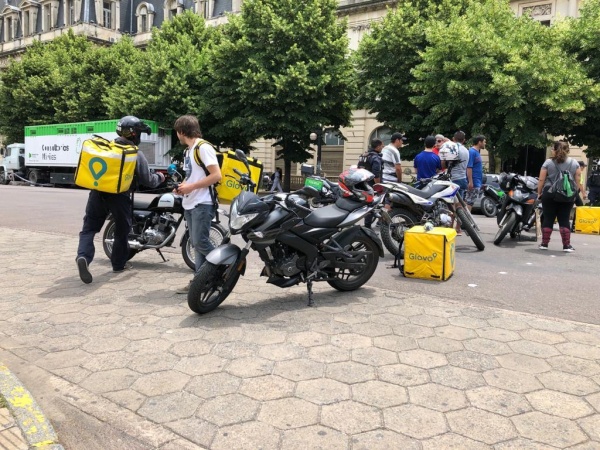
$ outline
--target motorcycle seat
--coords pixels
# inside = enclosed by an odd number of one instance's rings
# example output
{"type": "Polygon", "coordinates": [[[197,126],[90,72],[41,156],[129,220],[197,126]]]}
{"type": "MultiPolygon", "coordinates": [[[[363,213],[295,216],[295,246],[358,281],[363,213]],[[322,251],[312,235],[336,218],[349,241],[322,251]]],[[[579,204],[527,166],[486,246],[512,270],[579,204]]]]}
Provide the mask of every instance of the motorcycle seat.
{"type": "MultiPolygon", "coordinates": [[[[334,228],[344,221],[350,212],[339,207],[335,203],[318,209],[314,211],[303,219],[305,224],[311,227],[318,228],[334,228]]],[[[356,209],[361,206],[359,204],[356,209]]]]}
{"type": "Polygon", "coordinates": [[[133,208],[135,210],[143,210],[148,208],[153,199],[148,200],[144,199],[141,199],[134,197],[133,208]]]}
{"type": "Polygon", "coordinates": [[[407,191],[412,194],[420,197],[426,199],[443,190],[448,186],[431,183],[421,189],[417,189],[407,185],[405,186],[407,191]]]}

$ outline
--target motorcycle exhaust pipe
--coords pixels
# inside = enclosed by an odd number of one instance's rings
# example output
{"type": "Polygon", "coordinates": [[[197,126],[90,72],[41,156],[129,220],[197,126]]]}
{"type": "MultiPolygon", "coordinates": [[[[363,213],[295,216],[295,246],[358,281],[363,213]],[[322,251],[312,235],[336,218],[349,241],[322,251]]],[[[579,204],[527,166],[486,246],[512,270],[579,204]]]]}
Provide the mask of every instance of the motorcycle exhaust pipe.
{"type": "MultiPolygon", "coordinates": [[[[162,243],[157,245],[150,245],[142,244],[138,241],[133,241],[129,240],[128,242],[131,249],[137,250],[152,249],[159,249],[165,246],[169,242],[173,239],[176,233],[177,229],[173,227],[170,227],[172,231],[166,239],[164,239],[162,243]]],[[[114,244],[114,239],[105,239],[104,242],[110,244],[114,244]]]]}

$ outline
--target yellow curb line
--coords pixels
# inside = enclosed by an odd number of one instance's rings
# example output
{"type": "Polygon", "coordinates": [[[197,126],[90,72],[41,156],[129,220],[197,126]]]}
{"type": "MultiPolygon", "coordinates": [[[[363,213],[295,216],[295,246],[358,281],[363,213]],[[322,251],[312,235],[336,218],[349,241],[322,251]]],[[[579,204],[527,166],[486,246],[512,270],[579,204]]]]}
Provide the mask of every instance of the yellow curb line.
{"type": "Polygon", "coordinates": [[[55,450],[64,450],[63,446],[57,443],[57,436],[52,426],[43,413],[29,392],[4,364],[0,363],[0,393],[4,398],[12,415],[26,440],[29,448],[42,448],[46,447],[55,450]]]}

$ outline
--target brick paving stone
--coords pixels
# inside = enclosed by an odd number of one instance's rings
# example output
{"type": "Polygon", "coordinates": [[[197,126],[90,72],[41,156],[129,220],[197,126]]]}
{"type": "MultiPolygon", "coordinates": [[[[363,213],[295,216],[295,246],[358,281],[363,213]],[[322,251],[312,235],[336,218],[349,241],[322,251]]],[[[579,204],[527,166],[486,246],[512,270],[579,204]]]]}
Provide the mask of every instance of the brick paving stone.
{"type": "Polygon", "coordinates": [[[388,308],[388,312],[392,314],[398,315],[404,317],[409,317],[419,315],[424,313],[424,309],[419,307],[413,306],[400,305],[398,306],[393,306],[388,308]]]}
{"type": "Polygon", "coordinates": [[[525,393],[537,390],[542,388],[542,385],[535,376],[517,371],[500,368],[484,372],[483,376],[485,380],[489,385],[508,390],[517,393],[525,393]]]}
{"type": "Polygon", "coordinates": [[[392,334],[392,327],[390,326],[378,323],[361,323],[352,325],[352,332],[361,335],[369,337],[374,337],[387,335],[392,334]]]}
{"type": "Polygon", "coordinates": [[[593,394],[586,397],[586,400],[595,408],[597,412],[600,412],[600,393],[595,393],[597,394],[593,394]]]}
{"type": "Polygon", "coordinates": [[[52,353],[43,356],[39,362],[39,365],[47,369],[54,369],[78,366],[84,364],[93,357],[92,355],[80,349],[73,349],[75,350],[70,350],[52,353]]]}
{"type": "Polygon", "coordinates": [[[447,450],[487,450],[491,447],[487,445],[473,440],[463,436],[451,433],[446,433],[446,434],[429,439],[422,442],[423,450],[438,450],[442,449],[447,450]]]}
{"type": "Polygon", "coordinates": [[[311,359],[311,360],[323,363],[330,363],[346,361],[350,359],[350,351],[330,344],[320,346],[312,347],[307,350],[307,358],[311,359]]]}
{"type": "Polygon", "coordinates": [[[534,409],[544,413],[570,419],[577,419],[589,415],[594,412],[591,406],[584,400],[578,397],[560,392],[549,390],[542,390],[526,394],[527,399],[534,409]]]}
{"type": "Polygon", "coordinates": [[[327,364],[326,375],[327,377],[341,382],[350,384],[362,382],[374,379],[376,378],[376,369],[367,365],[351,361],[347,362],[327,364]]]}
{"type": "Polygon", "coordinates": [[[352,450],[392,450],[396,449],[409,450],[421,450],[421,446],[419,442],[395,432],[388,430],[381,429],[354,435],[351,439],[352,450]]]}
{"type": "Polygon", "coordinates": [[[170,347],[169,352],[177,356],[182,357],[186,357],[199,356],[204,355],[210,353],[212,348],[214,344],[201,340],[197,340],[195,341],[187,341],[179,342],[175,343],[170,347]]]}
{"type": "Polygon", "coordinates": [[[531,411],[532,409],[525,396],[520,394],[516,394],[505,390],[488,386],[483,386],[465,392],[469,400],[474,407],[505,416],[511,416],[520,414],[531,411]]]}
{"type": "Polygon", "coordinates": [[[259,422],[247,422],[247,423],[232,425],[234,426],[223,427],[219,429],[211,446],[212,450],[246,450],[250,449],[271,450],[278,450],[280,439],[280,431],[267,424],[259,422]]]}
{"type": "Polygon", "coordinates": [[[482,338],[502,342],[509,342],[519,340],[520,336],[517,332],[501,328],[493,327],[487,327],[483,328],[476,329],[477,334],[482,338]]]}
{"type": "Polygon", "coordinates": [[[333,318],[335,321],[350,325],[368,322],[369,316],[365,314],[360,314],[347,312],[343,313],[335,314],[333,318]]]}
{"type": "Polygon", "coordinates": [[[500,367],[496,359],[492,356],[470,351],[461,351],[450,353],[446,355],[450,365],[466,369],[480,372],[500,367]]]}
{"type": "Polygon", "coordinates": [[[585,418],[580,419],[578,422],[581,427],[589,436],[593,440],[600,444],[600,414],[595,414],[585,418]]]}
{"type": "Polygon", "coordinates": [[[562,334],[548,331],[541,330],[529,328],[528,329],[524,329],[519,333],[521,337],[527,340],[550,345],[561,343],[566,341],[566,338],[562,334]]]}
{"type": "Polygon", "coordinates": [[[509,346],[505,343],[500,342],[493,340],[481,338],[470,339],[462,342],[467,350],[475,352],[494,356],[499,355],[511,353],[512,351],[509,346]]]}
{"type": "Polygon", "coordinates": [[[188,418],[192,416],[201,402],[197,397],[185,392],[179,392],[148,398],[138,410],[138,414],[151,420],[158,423],[162,423],[171,422],[175,420],[188,418]]]}
{"type": "Polygon", "coordinates": [[[367,382],[354,384],[352,387],[352,399],[356,401],[380,408],[400,405],[408,402],[408,396],[404,387],[381,381],[372,380],[367,382]]]}
{"type": "Polygon", "coordinates": [[[490,325],[486,320],[472,317],[465,316],[459,315],[461,316],[452,317],[448,319],[449,323],[456,326],[475,330],[476,329],[487,327],[490,325]]]}
{"type": "MultiPolygon", "coordinates": [[[[222,372],[220,373],[216,373],[193,377],[185,386],[185,390],[203,399],[209,399],[214,397],[236,393],[240,386],[242,380],[238,377],[222,372]]],[[[133,387],[135,388],[135,383],[133,387]]]]}
{"type": "Polygon", "coordinates": [[[97,372],[91,374],[80,383],[81,386],[95,393],[103,393],[125,389],[130,387],[140,375],[128,369],[124,368],[97,372]]]}
{"type": "Polygon", "coordinates": [[[225,359],[234,360],[241,358],[254,356],[258,353],[259,347],[255,344],[246,343],[246,342],[235,341],[233,342],[228,342],[213,344],[209,344],[215,346],[209,347],[209,351],[206,352],[225,359]]]}
{"type": "Polygon", "coordinates": [[[263,346],[258,350],[258,356],[273,361],[281,361],[300,358],[306,355],[305,349],[298,345],[284,343],[279,344],[274,344],[263,346]]]}
{"type": "Polygon", "coordinates": [[[446,432],[448,428],[443,414],[433,410],[415,405],[409,404],[386,409],[383,411],[385,424],[386,428],[393,430],[416,439],[426,439],[446,432]]]}
{"type": "Polygon", "coordinates": [[[344,450],[348,449],[348,436],[335,430],[318,425],[303,428],[284,431],[281,447],[281,450],[300,450],[311,449],[320,450],[344,450]]]}
{"type": "Polygon", "coordinates": [[[319,378],[323,375],[324,369],[324,364],[314,361],[306,359],[294,359],[296,360],[281,361],[276,363],[272,373],[293,381],[298,381],[319,378]]]}
{"type": "Polygon", "coordinates": [[[597,361],[600,360],[600,346],[593,346],[585,344],[570,342],[558,344],[557,343],[556,347],[560,352],[566,355],[597,361]]]}
{"type": "Polygon", "coordinates": [[[160,372],[151,373],[137,379],[131,387],[131,389],[135,390],[147,396],[156,396],[181,391],[190,379],[190,377],[180,372],[172,371],[162,371],[160,372]]]}
{"type": "Polygon", "coordinates": [[[130,361],[127,366],[129,368],[143,374],[173,369],[179,361],[179,358],[170,354],[161,354],[151,355],[146,354],[142,355],[134,356],[130,361]]]}
{"type": "Polygon", "coordinates": [[[379,379],[402,386],[408,386],[424,384],[430,381],[429,373],[426,370],[403,364],[397,364],[388,366],[380,367],[378,370],[379,379]]]}
{"type": "Polygon", "coordinates": [[[350,350],[360,348],[366,348],[372,346],[372,340],[370,337],[355,333],[342,333],[342,334],[331,336],[331,344],[337,347],[344,349],[350,350]]]}
{"type": "Polygon", "coordinates": [[[476,332],[472,329],[470,329],[454,325],[446,325],[448,326],[437,327],[435,330],[435,334],[441,337],[444,337],[449,339],[460,340],[460,341],[469,339],[477,337],[476,332]]]}
{"type": "Polygon", "coordinates": [[[546,361],[555,369],[562,372],[566,372],[578,375],[581,375],[589,377],[600,373],[600,365],[594,361],[568,356],[562,355],[546,359],[546,361]]]}
{"type": "Polygon", "coordinates": [[[405,325],[394,326],[393,328],[394,334],[401,336],[411,337],[416,339],[419,338],[429,337],[435,335],[434,331],[431,328],[413,324],[403,324],[405,325]]]}
{"type": "Polygon", "coordinates": [[[427,350],[439,353],[447,353],[464,350],[464,348],[461,342],[456,340],[435,336],[433,337],[418,339],[418,344],[421,349],[427,350]]]}
{"type": "Polygon", "coordinates": [[[573,342],[577,342],[582,344],[586,344],[591,346],[600,347],[600,335],[593,334],[589,332],[575,331],[564,332],[564,337],[573,342]]]}
{"type": "Polygon", "coordinates": [[[262,405],[258,416],[258,420],[283,430],[304,427],[310,425],[318,424],[319,406],[304,400],[296,398],[286,398],[264,402],[262,405]]]}
{"type": "Polygon", "coordinates": [[[241,378],[247,378],[271,374],[275,364],[274,361],[258,357],[245,357],[247,358],[242,358],[231,361],[225,370],[231,374],[241,378]]]}
{"type": "Polygon", "coordinates": [[[146,399],[146,396],[138,392],[131,389],[125,389],[125,390],[109,392],[102,395],[106,398],[109,399],[115,403],[133,411],[136,412],[146,399]]]}
{"type": "Polygon", "coordinates": [[[217,426],[206,421],[195,417],[174,421],[166,424],[167,427],[195,444],[203,447],[210,448],[211,443],[219,429],[217,426]]]}
{"type": "Polygon", "coordinates": [[[429,371],[431,378],[433,382],[458,389],[469,389],[484,385],[485,381],[480,373],[474,371],[452,366],[444,366],[433,369],[429,371]]]}
{"type": "Polygon", "coordinates": [[[553,446],[552,447],[527,439],[518,438],[509,441],[497,444],[494,446],[494,450],[553,450],[557,448],[553,446]]]}
{"type": "Polygon", "coordinates": [[[437,327],[447,326],[449,324],[448,319],[441,317],[425,314],[410,317],[410,322],[414,324],[432,328],[437,327]]]}
{"type": "Polygon", "coordinates": [[[377,408],[359,403],[354,401],[344,401],[336,404],[323,406],[321,413],[321,424],[335,429],[347,434],[356,434],[376,429],[382,427],[381,414],[377,408]]]}
{"type": "Polygon", "coordinates": [[[470,407],[459,411],[453,411],[446,414],[447,419],[451,430],[456,433],[481,442],[492,445],[518,436],[516,431],[510,420],[500,415],[470,407]]]}
{"type": "Polygon", "coordinates": [[[443,366],[449,364],[444,354],[420,349],[409,350],[398,353],[398,357],[401,363],[422,368],[427,369],[443,366]]]}
{"type": "Polygon", "coordinates": [[[537,374],[550,371],[551,369],[550,365],[542,359],[520,354],[511,353],[511,354],[497,356],[496,358],[502,367],[509,369],[532,374],[537,374]]]}
{"type": "Polygon", "coordinates": [[[537,375],[538,379],[546,388],[574,395],[586,395],[600,391],[600,386],[596,383],[585,377],[577,375],[556,371],[552,371],[537,375]]]}
{"type": "Polygon", "coordinates": [[[348,385],[334,380],[326,379],[316,379],[314,380],[300,381],[297,385],[295,395],[303,399],[319,405],[335,403],[341,401],[350,399],[350,389],[348,385]]]}
{"type": "Polygon", "coordinates": [[[391,351],[374,347],[367,348],[362,348],[351,350],[351,359],[356,362],[374,366],[382,366],[394,364],[398,362],[398,357],[396,353],[391,351]]]}
{"type": "Polygon", "coordinates": [[[295,388],[295,383],[291,381],[275,375],[268,375],[261,377],[249,378],[243,380],[239,389],[239,393],[243,394],[251,398],[261,401],[273,400],[292,396],[295,388]]]}
{"type": "Polygon", "coordinates": [[[0,448],[8,450],[26,450],[29,448],[20,430],[17,426],[13,426],[8,428],[0,430],[0,448]]]}
{"type": "Polygon", "coordinates": [[[422,385],[408,388],[409,397],[411,402],[418,405],[441,412],[445,412],[460,409],[468,406],[468,402],[464,393],[460,390],[433,383],[429,383],[422,385]]]}
{"type": "Polygon", "coordinates": [[[403,324],[406,324],[410,322],[408,318],[393,314],[389,313],[385,313],[381,314],[376,314],[371,316],[369,320],[373,323],[378,324],[388,325],[392,327],[403,324]]]}
{"type": "Polygon", "coordinates": [[[560,355],[560,352],[551,345],[541,343],[525,340],[517,340],[519,341],[510,342],[508,345],[514,352],[534,357],[547,358],[554,356],[560,355]]]}
{"type": "Polygon", "coordinates": [[[575,423],[569,420],[549,415],[539,412],[532,412],[513,417],[511,419],[519,432],[523,437],[539,442],[561,448],[571,446],[586,441],[587,437],[575,423]]]}
{"type": "Polygon", "coordinates": [[[561,333],[573,330],[574,329],[574,325],[565,321],[561,321],[536,317],[526,317],[525,320],[531,327],[542,330],[561,333]]]}
{"type": "Polygon", "coordinates": [[[294,344],[304,347],[310,347],[314,346],[323,345],[329,343],[329,336],[325,334],[320,333],[313,331],[305,331],[301,332],[291,333],[288,336],[287,341],[294,344]]]}
{"type": "Polygon", "coordinates": [[[260,406],[259,402],[239,394],[229,394],[212,398],[201,404],[196,412],[196,416],[221,427],[254,419],[260,406]]]}
{"type": "Polygon", "coordinates": [[[228,360],[210,354],[194,357],[189,357],[181,358],[179,362],[175,365],[174,369],[189,375],[194,376],[202,375],[219,372],[225,367],[228,362],[228,360]]]}

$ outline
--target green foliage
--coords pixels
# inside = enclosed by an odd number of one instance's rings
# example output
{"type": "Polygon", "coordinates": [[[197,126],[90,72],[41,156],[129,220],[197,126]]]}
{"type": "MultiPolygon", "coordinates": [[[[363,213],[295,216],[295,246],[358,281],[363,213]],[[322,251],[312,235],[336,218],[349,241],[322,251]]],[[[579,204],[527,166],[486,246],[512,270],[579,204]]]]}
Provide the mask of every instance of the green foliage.
{"type": "Polygon", "coordinates": [[[307,151],[310,133],[321,124],[337,128],[350,124],[350,109],[352,69],[349,59],[345,24],[336,19],[337,2],[333,0],[248,0],[243,3],[241,15],[229,16],[229,23],[225,27],[225,36],[211,51],[209,95],[215,120],[214,132],[225,140],[226,136],[238,136],[240,141],[247,144],[260,137],[279,139],[285,144],[282,155],[287,161],[304,162],[311,156],[307,151]]]}

